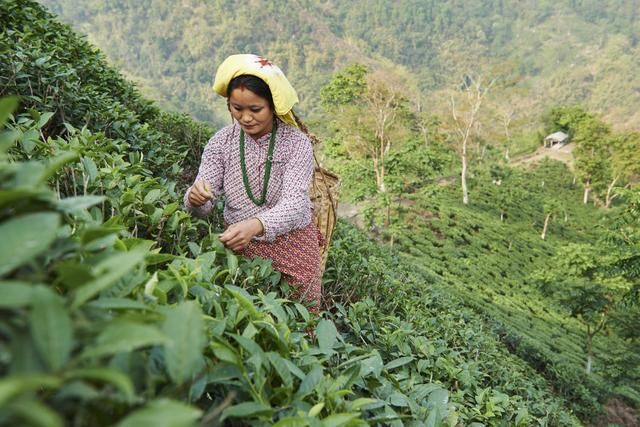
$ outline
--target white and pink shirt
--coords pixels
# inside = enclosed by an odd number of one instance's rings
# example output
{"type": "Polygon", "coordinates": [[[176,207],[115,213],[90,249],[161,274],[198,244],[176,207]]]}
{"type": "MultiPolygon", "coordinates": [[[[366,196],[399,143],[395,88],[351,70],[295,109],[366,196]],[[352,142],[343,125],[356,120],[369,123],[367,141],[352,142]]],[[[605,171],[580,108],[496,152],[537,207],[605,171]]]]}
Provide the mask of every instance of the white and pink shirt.
{"type": "MultiPolygon", "coordinates": [[[[224,221],[230,224],[254,217],[258,218],[264,226],[264,234],[255,240],[273,241],[276,237],[306,226],[312,221],[312,206],[308,192],[314,169],[313,149],[310,140],[302,131],[278,120],[271,172],[265,203],[261,206],[254,204],[245,191],[240,163],[240,126],[236,123],[220,130],[209,140],[204,150],[196,181],[204,178],[215,197],[225,194],[224,221]]],[[[259,197],[262,191],[270,134],[265,135],[256,140],[245,132],[245,161],[249,183],[253,195],[259,197]]],[[[211,211],[213,204],[211,200],[200,207],[192,207],[187,199],[191,186],[184,197],[185,208],[198,216],[205,216],[211,211]]]]}

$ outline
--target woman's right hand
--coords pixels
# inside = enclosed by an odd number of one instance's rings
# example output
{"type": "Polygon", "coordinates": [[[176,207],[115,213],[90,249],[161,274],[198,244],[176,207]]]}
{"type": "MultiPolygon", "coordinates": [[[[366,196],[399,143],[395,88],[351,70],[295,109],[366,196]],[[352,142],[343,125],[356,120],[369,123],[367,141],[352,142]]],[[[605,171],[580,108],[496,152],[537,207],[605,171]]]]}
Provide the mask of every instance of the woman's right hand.
{"type": "Polygon", "coordinates": [[[192,187],[188,196],[189,203],[194,207],[199,207],[203,205],[208,201],[213,199],[213,195],[210,190],[209,187],[204,179],[197,180],[192,187]]]}

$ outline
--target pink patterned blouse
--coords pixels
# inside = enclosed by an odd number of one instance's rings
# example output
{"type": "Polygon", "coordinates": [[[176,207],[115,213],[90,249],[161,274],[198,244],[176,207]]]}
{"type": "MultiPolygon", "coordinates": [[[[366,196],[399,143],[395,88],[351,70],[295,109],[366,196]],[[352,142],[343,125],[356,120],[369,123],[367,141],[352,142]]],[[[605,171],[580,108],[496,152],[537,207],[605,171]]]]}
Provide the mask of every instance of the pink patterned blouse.
{"type": "MultiPolygon", "coordinates": [[[[215,197],[225,194],[226,200],[224,214],[225,221],[230,224],[254,217],[261,221],[265,230],[263,235],[254,239],[259,240],[274,241],[276,237],[309,225],[312,218],[312,206],[308,192],[314,169],[312,145],[308,138],[302,131],[278,120],[271,172],[265,203],[261,206],[255,205],[249,198],[244,187],[240,161],[240,128],[237,122],[220,130],[209,140],[204,150],[196,180],[205,179],[215,197]]],[[[259,197],[263,188],[264,171],[269,143],[270,133],[256,140],[245,133],[245,160],[250,187],[253,194],[259,197]]],[[[184,206],[196,216],[206,216],[214,206],[211,201],[200,207],[194,207],[187,201],[191,186],[184,197],[184,206]]]]}

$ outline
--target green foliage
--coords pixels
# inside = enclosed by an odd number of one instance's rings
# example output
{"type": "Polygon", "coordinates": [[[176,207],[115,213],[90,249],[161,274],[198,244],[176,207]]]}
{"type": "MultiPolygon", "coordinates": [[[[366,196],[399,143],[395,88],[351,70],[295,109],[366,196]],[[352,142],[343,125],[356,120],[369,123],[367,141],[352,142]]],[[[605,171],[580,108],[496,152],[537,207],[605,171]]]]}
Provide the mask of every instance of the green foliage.
{"type": "Polygon", "coordinates": [[[587,190],[593,189],[601,196],[605,197],[605,207],[610,207],[612,199],[618,196],[613,191],[615,184],[628,186],[633,184],[637,174],[637,150],[633,150],[639,142],[636,133],[613,133],[608,126],[597,115],[586,112],[582,107],[575,107],[557,107],[551,110],[546,117],[548,124],[548,129],[562,129],[572,135],[572,140],[576,145],[574,152],[576,170],[587,190]]]}
{"type": "Polygon", "coordinates": [[[320,102],[323,108],[327,110],[331,110],[351,103],[355,103],[361,100],[367,88],[366,78],[367,72],[367,67],[361,64],[354,64],[345,68],[333,76],[331,82],[320,90],[320,102]]]}
{"type": "Polygon", "coordinates": [[[104,56],[84,40],[80,39],[69,27],[52,20],[50,15],[34,2],[8,1],[3,3],[0,17],[4,30],[0,37],[0,95],[22,94],[21,111],[30,111],[36,127],[23,137],[24,150],[29,154],[39,136],[35,131],[41,131],[43,138],[66,133],[65,123],[79,129],[85,127],[95,132],[102,132],[107,138],[128,143],[122,154],[145,152],[147,168],[157,176],[175,177],[181,170],[180,166],[186,154],[196,146],[200,146],[212,133],[211,129],[182,116],[163,114],[153,105],[140,97],[138,91],[112,68],[106,65],[104,56]],[[36,111],[46,112],[41,117],[36,111]]]}
{"type": "MultiPolygon", "coordinates": [[[[421,266],[401,257],[397,252],[384,249],[367,240],[353,228],[339,228],[327,268],[329,293],[341,292],[352,287],[363,300],[351,306],[348,312],[356,316],[348,316],[339,308],[339,318],[343,317],[351,323],[350,329],[378,347],[384,357],[385,351],[394,355],[396,359],[384,366],[388,369],[399,369],[410,372],[410,379],[425,368],[431,378],[449,385],[448,400],[455,404],[462,397],[466,402],[456,406],[473,408],[459,414],[458,421],[467,426],[476,421],[491,425],[510,411],[506,408],[519,400],[509,390],[527,390],[517,394],[528,401],[527,409],[521,408],[510,415],[510,425],[524,424],[543,414],[538,411],[557,407],[558,403],[548,400],[538,385],[539,377],[524,364],[507,353],[495,338],[478,328],[479,317],[472,310],[462,308],[456,298],[452,298],[448,289],[440,283],[440,278],[421,266]],[[503,375],[509,375],[508,384],[502,382],[503,375]],[[503,366],[510,366],[506,372],[503,366]]],[[[572,421],[560,412],[553,411],[545,422],[555,425],[572,425],[572,421]]]]}
{"type": "MultiPolygon", "coordinates": [[[[405,194],[400,217],[406,228],[394,238],[394,247],[411,255],[417,268],[426,270],[443,286],[487,319],[492,328],[511,350],[544,376],[562,396],[566,398],[575,412],[586,419],[596,415],[599,410],[598,401],[613,393],[635,403],[629,382],[622,380],[622,372],[635,372],[632,358],[622,356],[633,351],[632,342],[623,342],[613,329],[593,338],[593,372],[590,377],[584,373],[586,326],[577,318],[571,318],[567,307],[572,303],[579,312],[579,301],[591,301],[608,311],[607,320],[613,321],[612,311],[624,288],[624,281],[609,274],[600,273],[604,281],[604,299],[579,298],[580,280],[570,281],[571,271],[582,272],[588,263],[569,263],[570,258],[562,256],[560,248],[568,243],[581,244],[592,243],[598,247],[598,256],[590,258],[600,271],[614,270],[610,266],[618,251],[601,241],[603,229],[595,227],[603,213],[592,207],[582,205],[579,192],[566,168],[558,162],[545,161],[530,171],[499,167],[478,168],[469,185],[477,194],[473,207],[462,207],[457,197],[458,181],[443,185],[426,185],[414,194],[405,194]],[[542,241],[539,234],[543,224],[545,200],[562,200],[554,220],[550,223],[548,240],[542,241]],[[540,269],[550,286],[546,295],[534,287],[530,274],[540,269]],[[549,278],[552,272],[567,282],[555,281],[549,278]],[[556,268],[556,263],[568,263],[561,269],[556,268]]],[[[627,235],[635,235],[636,226],[630,218],[616,226],[627,235]]],[[[627,245],[623,253],[632,254],[636,251],[627,245]]],[[[628,308],[621,312],[633,313],[628,308]]]]}
{"type": "MultiPolygon", "coordinates": [[[[534,86],[540,93],[518,127],[530,128],[538,112],[556,103],[580,103],[595,111],[603,111],[620,125],[632,124],[640,101],[636,69],[639,65],[637,12],[634,0],[600,2],[563,0],[558,2],[473,0],[462,5],[427,1],[405,0],[390,3],[382,0],[354,1],[346,3],[309,1],[294,4],[276,0],[265,7],[239,8],[230,0],[210,3],[153,1],[149,3],[109,5],[99,1],[43,0],[43,4],[92,38],[110,58],[138,82],[144,92],[172,111],[187,111],[200,120],[222,125],[228,116],[224,102],[214,102],[210,87],[216,68],[226,56],[240,51],[264,54],[281,66],[302,96],[301,108],[307,117],[321,111],[320,88],[330,80],[331,74],[352,63],[366,64],[370,70],[400,66],[415,77],[418,98],[429,95],[444,84],[454,69],[460,69],[466,61],[478,66],[512,63],[515,90],[534,86]],[[447,63],[453,43],[470,48],[459,63],[447,63]],[[275,19],[283,10],[287,10],[287,20],[275,19]],[[237,23],[260,23],[242,27],[237,23]]],[[[430,110],[443,106],[449,99],[436,99],[430,110]]],[[[532,95],[515,95],[516,101],[532,95]]]]}
{"type": "MultiPolygon", "coordinates": [[[[20,50],[27,60],[19,71],[4,63],[0,92],[21,94],[24,105],[12,115],[12,101],[0,101],[0,118],[8,118],[8,127],[0,135],[0,228],[14,246],[2,254],[0,317],[0,424],[65,425],[213,424],[288,425],[580,425],[563,400],[585,419],[596,414],[605,373],[600,370],[593,381],[581,377],[576,367],[575,324],[568,322],[566,337],[556,338],[543,327],[565,320],[536,300],[540,296],[522,283],[537,262],[552,257],[554,246],[535,237],[545,194],[567,194],[572,222],[555,224],[555,239],[589,240],[591,215],[575,200],[569,178],[557,164],[545,163],[535,172],[498,173],[520,193],[506,202],[510,229],[499,223],[496,196],[501,186],[490,184],[490,172],[479,169],[471,184],[479,196],[477,206],[463,210],[454,200],[452,186],[432,186],[428,180],[446,166],[452,155],[435,141],[422,151],[422,140],[407,137],[388,159],[390,188],[394,191],[416,191],[405,200],[395,200],[392,193],[380,198],[381,207],[399,206],[389,217],[412,227],[389,229],[399,248],[422,257],[418,260],[378,246],[354,229],[340,223],[334,240],[325,279],[326,294],[336,302],[334,312],[312,318],[304,306],[288,299],[288,288],[266,260],[243,260],[224,248],[216,238],[219,223],[194,219],[178,207],[184,185],[190,181],[196,161],[184,157],[199,151],[211,130],[183,116],[164,114],[145,101],[93,51],[31,3],[9,2],[0,15],[11,28],[0,40],[3,59],[20,50]],[[511,354],[485,325],[486,316],[510,350],[530,364],[511,354]],[[84,78],[54,79],[62,71],[73,75],[77,61],[84,78]],[[50,81],[65,89],[62,98],[49,97],[50,81]]],[[[609,264],[633,278],[635,246],[630,245],[609,264]]],[[[622,349],[615,337],[596,343],[598,353],[606,346],[622,349]]],[[[633,384],[620,382],[628,395],[633,396],[633,384]]],[[[336,157],[345,155],[336,144],[336,157]]],[[[419,127],[415,117],[405,119],[419,127]]]]}

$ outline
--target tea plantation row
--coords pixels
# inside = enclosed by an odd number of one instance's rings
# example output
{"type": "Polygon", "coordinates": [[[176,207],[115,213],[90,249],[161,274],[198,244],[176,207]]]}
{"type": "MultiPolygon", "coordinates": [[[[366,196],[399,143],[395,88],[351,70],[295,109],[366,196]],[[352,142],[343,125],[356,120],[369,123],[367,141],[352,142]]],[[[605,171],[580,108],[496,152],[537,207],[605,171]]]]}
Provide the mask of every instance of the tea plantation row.
{"type": "Polygon", "coordinates": [[[335,311],[314,319],[301,304],[287,300],[287,288],[266,261],[241,259],[220,245],[214,235],[219,227],[215,217],[209,221],[195,220],[180,208],[181,196],[210,129],[183,116],[163,113],[146,101],[104,61],[101,55],[32,2],[6,1],[0,13],[0,95],[21,95],[21,101],[2,99],[0,122],[9,124],[0,137],[0,228],[2,236],[0,286],[3,296],[0,302],[0,424],[59,425],[329,425],[579,425],[578,421],[551,392],[545,380],[499,343],[477,316],[439,289],[435,275],[417,274],[413,268],[344,224],[339,225],[325,278],[327,294],[335,297],[335,311]],[[316,340],[309,340],[308,330],[315,329],[316,340]]]}

